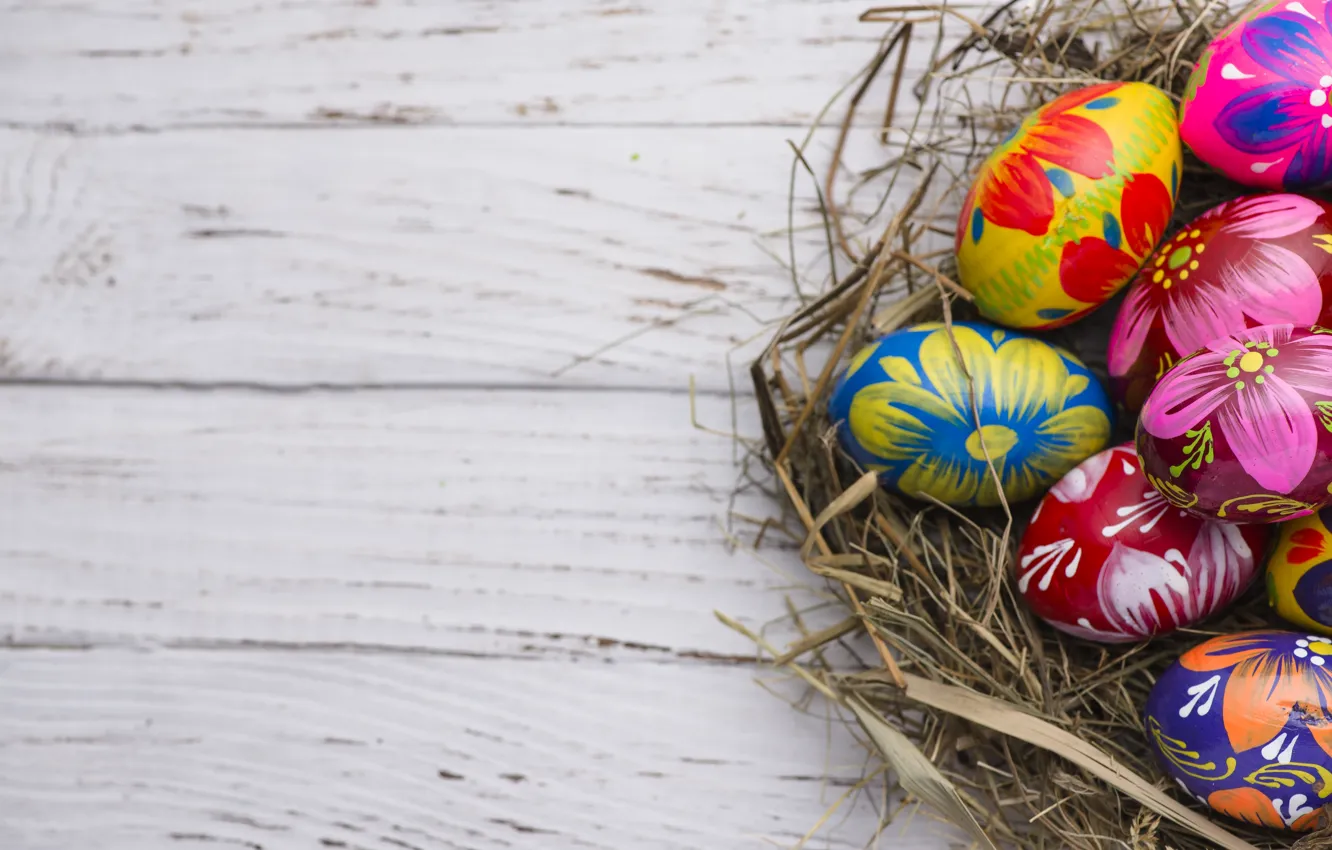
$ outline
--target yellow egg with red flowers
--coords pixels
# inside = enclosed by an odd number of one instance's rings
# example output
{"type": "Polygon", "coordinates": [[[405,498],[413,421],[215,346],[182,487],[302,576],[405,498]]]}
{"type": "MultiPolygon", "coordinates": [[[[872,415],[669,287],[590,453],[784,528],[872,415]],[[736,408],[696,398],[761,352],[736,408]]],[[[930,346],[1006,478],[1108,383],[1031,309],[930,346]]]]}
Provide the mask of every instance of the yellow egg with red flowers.
{"type": "Polygon", "coordinates": [[[985,318],[1014,328],[1047,329],[1065,325],[1089,313],[1126,285],[1162,238],[1173,213],[1182,169],[1182,150],[1174,105],[1159,88],[1140,82],[1106,82],[1067,92],[1031,114],[982,164],[960,211],[956,239],[959,278],[985,318]]]}
{"type": "Polygon", "coordinates": [[[1277,537],[1267,561],[1266,579],[1269,602],[1281,618],[1302,628],[1332,634],[1332,508],[1326,509],[1276,525],[1277,537]]]}

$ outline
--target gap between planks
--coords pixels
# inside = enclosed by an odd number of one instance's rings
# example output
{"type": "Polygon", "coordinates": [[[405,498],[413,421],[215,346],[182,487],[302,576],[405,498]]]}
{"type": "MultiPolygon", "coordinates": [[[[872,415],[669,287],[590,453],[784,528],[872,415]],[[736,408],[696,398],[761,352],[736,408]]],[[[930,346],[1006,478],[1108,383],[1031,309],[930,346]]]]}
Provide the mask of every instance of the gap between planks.
{"type": "Polygon", "coordinates": [[[753,398],[752,388],[739,382],[734,389],[701,386],[604,385],[478,382],[448,381],[339,383],[335,382],[293,383],[250,381],[204,381],[98,378],[81,379],[28,377],[0,377],[0,388],[9,387],[60,389],[173,391],[202,393],[221,392],[248,392],[260,394],[287,395],[369,392],[389,393],[396,392],[572,393],[639,394],[736,399],[753,398]]]}
{"type": "MultiPolygon", "coordinates": [[[[88,138],[202,132],[258,132],[271,131],[294,132],[388,132],[429,129],[484,130],[517,130],[529,132],[541,129],[600,130],[658,130],[662,129],[711,130],[773,128],[802,131],[836,129],[842,125],[840,120],[826,119],[815,122],[785,121],[616,121],[594,122],[565,121],[536,124],[520,122],[459,122],[443,120],[398,120],[366,118],[329,120],[313,122],[184,122],[161,125],[87,126],[60,121],[30,122],[0,120],[0,130],[46,133],[88,138]]],[[[858,119],[849,126],[854,130],[882,132],[881,122],[858,119]]]]}
{"type": "Polygon", "coordinates": [[[124,650],[138,652],[167,651],[213,653],[294,653],[318,655],[421,657],[444,659],[497,660],[529,663],[555,660],[568,663],[635,663],[651,665],[749,667],[756,671],[771,672],[773,666],[756,654],[745,655],[673,648],[597,635],[534,632],[521,629],[496,629],[493,633],[519,639],[542,639],[554,643],[573,643],[572,647],[553,645],[541,647],[542,653],[534,653],[535,646],[512,652],[454,649],[426,646],[375,644],[360,642],[300,642],[240,639],[236,640],[195,639],[159,641],[129,640],[76,641],[54,633],[48,638],[16,640],[0,638],[0,658],[5,653],[43,651],[80,653],[107,650],[124,650]]]}

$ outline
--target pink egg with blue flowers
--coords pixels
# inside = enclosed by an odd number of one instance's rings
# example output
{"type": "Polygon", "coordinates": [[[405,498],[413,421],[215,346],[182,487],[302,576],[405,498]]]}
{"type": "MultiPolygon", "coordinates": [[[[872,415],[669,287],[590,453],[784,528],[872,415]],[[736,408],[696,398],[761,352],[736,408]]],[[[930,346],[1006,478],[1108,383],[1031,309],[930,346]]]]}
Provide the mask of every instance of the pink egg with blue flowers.
{"type": "Polygon", "coordinates": [[[1181,138],[1202,161],[1231,179],[1247,185],[1291,191],[1332,185],[1332,14],[1332,3],[1315,0],[1291,0],[1266,4],[1222,32],[1203,53],[1190,80],[1181,105],[1181,138]]]}

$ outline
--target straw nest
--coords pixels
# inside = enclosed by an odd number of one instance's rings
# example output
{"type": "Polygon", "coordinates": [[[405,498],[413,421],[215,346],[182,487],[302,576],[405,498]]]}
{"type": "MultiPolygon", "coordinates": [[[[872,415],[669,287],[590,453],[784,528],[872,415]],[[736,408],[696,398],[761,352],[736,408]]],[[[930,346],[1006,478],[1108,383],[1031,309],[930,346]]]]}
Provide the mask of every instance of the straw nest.
{"type": "MultiPolygon", "coordinates": [[[[1174,792],[1154,763],[1142,732],[1141,709],[1157,674],[1184,650],[1206,636],[1268,625],[1267,607],[1251,595],[1226,616],[1197,629],[1133,646],[1105,647],[1065,637],[1035,621],[1015,593],[1010,561],[1031,505],[962,512],[900,498],[883,490],[839,451],[825,406],[837,369],[868,339],[916,321],[972,318],[968,295],[956,283],[951,248],[955,216],[973,168],[1026,112],[1064,90],[1096,80],[1143,80],[1180,97],[1197,55],[1233,17],[1236,10],[1196,0],[1036,0],[1021,6],[1012,1],[981,20],[954,6],[918,6],[868,10],[861,20],[889,23],[888,34],[848,95],[831,168],[817,183],[829,254],[843,271],[783,322],[751,369],[763,425],[766,460],[803,531],[802,557],[811,571],[830,578],[848,607],[848,620],[779,650],[724,616],[767,650],[775,664],[801,678],[859,721],[908,799],[922,801],[970,832],[979,848],[1286,848],[1292,838],[1213,820],[1174,792]],[[840,161],[847,139],[866,130],[866,96],[875,80],[889,92],[883,135],[888,160],[873,172],[891,219],[876,238],[855,242],[846,193],[864,190],[840,161]],[[832,664],[822,647],[864,626],[877,651],[876,668],[832,664]],[[929,54],[929,67],[918,78],[908,79],[907,50],[929,54]]],[[[1196,163],[1187,161],[1175,225],[1239,191],[1196,163]]],[[[1102,368],[1113,304],[1051,338],[1074,350],[1094,369],[1102,368]]],[[[1332,848],[1332,827],[1301,838],[1298,848],[1332,848]]],[[[1123,440],[1131,434],[1132,421],[1120,423],[1123,440]]]]}

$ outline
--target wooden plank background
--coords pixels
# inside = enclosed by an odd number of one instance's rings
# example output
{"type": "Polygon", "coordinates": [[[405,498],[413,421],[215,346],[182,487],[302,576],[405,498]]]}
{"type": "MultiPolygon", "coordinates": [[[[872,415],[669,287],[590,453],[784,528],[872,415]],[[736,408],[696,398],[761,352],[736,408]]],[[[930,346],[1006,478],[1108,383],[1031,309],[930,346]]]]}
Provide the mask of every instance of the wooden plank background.
{"type": "MultiPolygon", "coordinates": [[[[794,709],[757,686],[751,648],[711,617],[717,607],[758,628],[785,615],[787,598],[817,606],[821,589],[780,544],[757,556],[732,544],[774,505],[756,489],[732,498],[742,475],[735,443],[691,423],[690,378],[702,424],[753,437],[758,423],[745,397],[731,400],[732,369],[801,287],[812,292],[826,274],[811,185],[801,178],[795,200],[797,283],[787,268],[790,150],[831,94],[869,59],[884,29],[856,23],[863,2],[792,0],[416,2],[409,0],[18,0],[0,17],[0,373],[0,847],[16,850],[575,848],[794,847],[861,775],[865,753],[817,701],[794,709]]],[[[877,790],[843,805],[804,847],[945,847],[949,834],[923,814],[875,835],[877,790]]],[[[849,145],[851,163],[882,162],[871,109],[849,145]]],[[[825,162],[834,129],[821,128],[809,151],[825,162]]]]}

